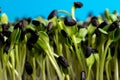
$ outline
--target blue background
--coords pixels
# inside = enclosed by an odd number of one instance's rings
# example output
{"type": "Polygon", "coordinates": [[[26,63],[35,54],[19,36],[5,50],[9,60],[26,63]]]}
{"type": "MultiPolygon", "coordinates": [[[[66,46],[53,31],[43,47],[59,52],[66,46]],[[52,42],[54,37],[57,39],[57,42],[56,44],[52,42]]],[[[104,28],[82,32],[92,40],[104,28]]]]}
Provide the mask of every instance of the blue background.
{"type": "MultiPolygon", "coordinates": [[[[71,12],[71,8],[73,4],[73,3],[75,0],[0,0],[0,7],[2,8],[2,12],[5,12],[8,16],[10,21],[14,21],[18,16],[18,18],[27,17],[31,17],[33,18],[38,16],[42,16],[46,18],[47,18],[47,17],[51,11],[55,9],[58,10],[62,10],[60,9],[66,10],[70,12],[71,12]]],[[[115,10],[116,10],[120,11],[120,1],[116,0],[76,0],[82,2],[83,3],[83,7],[81,9],[77,9],[76,11],[76,15],[77,19],[81,20],[85,20],[85,19],[87,16],[89,12],[91,12],[95,15],[99,15],[99,14],[103,13],[103,12],[106,8],[110,9],[111,13],[112,12],[115,10]]]]}

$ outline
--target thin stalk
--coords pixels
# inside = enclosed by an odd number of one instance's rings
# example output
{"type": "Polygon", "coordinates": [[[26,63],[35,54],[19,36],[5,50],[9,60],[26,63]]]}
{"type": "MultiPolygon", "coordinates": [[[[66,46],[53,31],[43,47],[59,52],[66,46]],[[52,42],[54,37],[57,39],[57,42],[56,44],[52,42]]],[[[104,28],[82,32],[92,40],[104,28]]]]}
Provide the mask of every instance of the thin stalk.
{"type": "Polygon", "coordinates": [[[11,61],[12,65],[12,80],[15,80],[15,71],[14,73],[15,66],[15,62],[14,55],[15,57],[14,52],[12,49],[10,52],[11,61]]]}
{"type": "Polygon", "coordinates": [[[96,66],[96,80],[99,80],[99,68],[100,64],[99,66],[99,61],[97,61],[96,66]]]}
{"type": "Polygon", "coordinates": [[[33,72],[32,76],[33,80],[36,80],[36,68],[35,57],[32,58],[33,68],[33,72]]]}
{"type": "Polygon", "coordinates": [[[76,10],[75,6],[72,6],[72,17],[75,21],[76,20],[75,17],[75,10],[76,10]]]}
{"type": "Polygon", "coordinates": [[[42,67],[42,72],[43,76],[42,74],[43,79],[41,80],[46,80],[45,68],[45,60],[43,60],[42,67]]]}
{"type": "Polygon", "coordinates": [[[103,80],[103,76],[104,66],[105,59],[109,45],[111,44],[112,40],[109,39],[106,44],[105,48],[104,53],[103,52],[100,60],[100,67],[99,65],[100,69],[100,80],[103,80]]]}
{"type": "Polygon", "coordinates": [[[114,76],[114,80],[119,80],[119,74],[118,61],[117,56],[117,52],[118,44],[120,43],[116,44],[115,52],[114,59],[114,74],[115,72],[114,76]]]}
{"type": "Polygon", "coordinates": [[[58,12],[66,14],[71,17],[73,16],[67,11],[65,10],[58,10],[58,12]]]}
{"type": "Polygon", "coordinates": [[[90,76],[91,66],[89,66],[88,69],[87,77],[86,80],[90,80],[90,76]]]}
{"type": "Polygon", "coordinates": [[[78,58],[81,69],[82,71],[83,68],[82,61],[80,57],[80,55],[78,51],[78,47],[76,41],[75,35],[73,35],[72,38],[74,44],[77,57],[78,58]]]}

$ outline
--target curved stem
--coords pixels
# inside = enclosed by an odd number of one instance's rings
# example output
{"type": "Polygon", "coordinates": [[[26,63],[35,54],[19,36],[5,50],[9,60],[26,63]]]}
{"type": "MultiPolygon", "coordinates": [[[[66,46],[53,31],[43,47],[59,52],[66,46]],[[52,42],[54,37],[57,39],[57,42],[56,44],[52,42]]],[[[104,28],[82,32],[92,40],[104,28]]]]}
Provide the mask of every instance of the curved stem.
{"type": "Polygon", "coordinates": [[[76,10],[75,6],[72,6],[72,17],[75,21],[76,20],[75,17],[75,10],[76,10]]]}
{"type": "Polygon", "coordinates": [[[67,11],[65,10],[58,10],[58,12],[66,14],[71,17],[73,16],[67,11]]]}

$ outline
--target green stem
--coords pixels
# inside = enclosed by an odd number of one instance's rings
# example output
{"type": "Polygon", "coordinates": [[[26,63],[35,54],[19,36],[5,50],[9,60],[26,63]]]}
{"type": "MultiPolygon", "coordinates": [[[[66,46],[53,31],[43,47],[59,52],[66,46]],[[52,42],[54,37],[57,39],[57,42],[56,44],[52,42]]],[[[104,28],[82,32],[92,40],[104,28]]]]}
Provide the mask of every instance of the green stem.
{"type": "Polygon", "coordinates": [[[99,61],[97,61],[96,66],[96,80],[99,80],[99,68],[100,64],[99,66],[99,61]]]}
{"type": "Polygon", "coordinates": [[[114,76],[114,80],[119,80],[119,73],[118,62],[117,55],[118,51],[117,53],[118,45],[120,43],[116,44],[114,57],[114,74],[115,72],[114,76]]]}
{"type": "Polygon", "coordinates": [[[32,58],[33,68],[33,72],[32,76],[33,80],[36,80],[36,66],[35,61],[35,57],[32,58]]]}
{"type": "Polygon", "coordinates": [[[111,44],[112,40],[109,39],[106,44],[105,48],[104,53],[103,52],[100,60],[100,67],[99,65],[100,69],[100,80],[103,80],[103,76],[104,66],[105,59],[109,45],[111,44]]]}
{"type": "Polygon", "coordinates": [[[45,71],[45,60],[43,60],[42,67],[42,71],[43,77],[42,75],[43,79],[41,80],[46,80],[45,71]]]}
{"type": "Polygon", "coordinates": [[[15,66],[15,62],[14,55],[14,51],[12,50],[11,49],[10,54],[12,66],[12,80],[15,80],[15,71],[14,73],[15,66]]]}
{"type": "Polygon", "coordinates": [[[109,59],[106,63],[105,69],[106,69],[107,80],[110,80],[109,71],[109,61],[110,61],[109,59]]]}
{"type": "Polygon", "coordinates": [[[75,6],[72,6],[72,17],[75,21],[76,20],[75,17],[75,10],[76,10],[75,6]]]}
{"type": "Polygon", "coordinates": [[[58,10],[58,12],[64,13],[71,17],[73,16],[67,11],[65,10],[58,10]]]}
{"type": "Polygon", "coordinates": [[[72,38],[74,44],[77,57],[78,58],[81,69],[82,71],[83,68],[82,61],[80,57],[80,55],[78,51],[78,47],[76,41],[75,35],[73,35],[72,38]]]}
{"type": "Polygon", "coordinates": [[[90,76],[91,66],[89,66],[88,69],[87,77],[86,80],[90,80],[90,76]]]}

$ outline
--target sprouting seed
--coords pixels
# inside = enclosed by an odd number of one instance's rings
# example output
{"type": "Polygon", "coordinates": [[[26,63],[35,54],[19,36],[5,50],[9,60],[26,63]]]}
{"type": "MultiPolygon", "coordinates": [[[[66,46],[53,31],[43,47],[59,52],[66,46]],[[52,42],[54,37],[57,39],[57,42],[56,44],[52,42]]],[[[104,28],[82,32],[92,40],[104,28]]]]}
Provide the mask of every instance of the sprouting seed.
{"type": "Polygon", "coordinates": [[[32,20],[32,24],[36,26],[39,26],[40,24],[40,22],[36,20],[32,20]]]}
{"type": "Polygon", "coordinates": [[[63,35],[65,38],[68,37],[67,33],[63,30],[61,30],[62,37],[63,35]]]}
{"type": "Polygon", "coordinates": [[[118,21],[114,21],[110,26],[108,29],[108,31],[112,31],[116,29],[120,24],[120,22],[118,21]]]}
{"type": "Polygon", "coordinates": [[[50,14],[49,13],[48,20],[53,18],[53,17],[57,16],[58,12],[57,10],[53,10],[50,14]]]}
{"type": "Polygon", "coordinates": [[[9,28],[11,24],[9,23],[7,24],[2,24],[2,31],[8,31],[8,27],[9,28]]]}
{"type": "Polygon", "coordinates": [[[16,25],[15,23],[14,29],[15,29],[19,28],[23,30],[24,25],[23,22],[24,21],[19,21],[16,25]]]}
{"type": "Polygon", "coordinates": [[[31,34],[31,37],[28,39],[27,44],[28,49],[31,50],[33,46],[37,41],[39,37],[40,36],[36,33],[31,34]]]}
{"type": "Polygon", "coordinates": [[[26,32],[27,33],[34,34],[36,32],[31,29],[26,29],[25,33],[26,32]]]}
{"type": "Polygon", "coordinates": [[[86,75],[85,71],[82,71],[81,74],[81,80],[86,80],[86,75]]]}
{"type": "Polygon", "coordinates": [[[99,52],[95,49],[91,49],[93,48],[88,46],[86,49],[85,57],[88,58],[91,54],[92,53],[97,53],[99,52]]]}
{"type": "Polygon", "coordinates": [[[107,24],[108,26],[108,22],[106,20],[100,24],[97,28],[104,28],[107,24]]]}
{"type": "Polygon", "coordinates": [[[115,51],[115,46],[112,44],[109,46],[111,55],[113,58],[115,51]]]}
{"type": "Polygon", "coordinates": [[[84,5],[80,2],[74,2],[74,6],[77,8],[80,8],[84,5]]]}
{"type": "Polygon", "coordinates": [[[26,19],[29,25],[31,23],[32,19],[30,17],[26,19]]]}
{"type": "Polygon", "coordinates": [[[9,38],[11,34],[11,32],[9,31],[2,31],[3,35],[9,38]]]}
{"type": "Polygon", "coordinates": [[[47,29],[48,31],[52,29],[53,25],[53,22],[49,22],[47,26],[47,29]]]}
{"type": "Polygon", "coordinates": [[[76,25],[77,22],[73,19],[72,19],[65,17],[64,22],[65,25],[68,26],[72,26],[76,25]]]}
{"type": "Polygon", "coordinates": [[[59,56],[57,59],[59,64],[64,68],[67,68],[69,65],[67,61],[63,56],[59,56]]]}
{"type": "Polygon", "coordinates": [[[97,37],[101,36],[101,32],[97,29],[99,28],[95,29],[94,33],[96,34],[96,38],[97,37]]]}
{"type": "Polygon", "coordinates": [[[34,72],[33,71],[32,65],[28,62],[26,62],[25,65],[25,69],[28,75],[30,75],[34,72]]]}
{"type": "Polygon", "coordinates": [[[91,18],[91,23],[92,25],[97,27],[98,25],[98,18],[94,16],[94,17],[91,18]]]}
{"type": "Polygon", "coordinates": [[[85,57],[88,58],[91,54],[91,52],[92,48],[88,46],[86,50],[85,57]]]}

